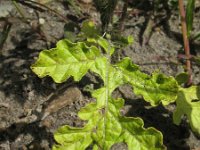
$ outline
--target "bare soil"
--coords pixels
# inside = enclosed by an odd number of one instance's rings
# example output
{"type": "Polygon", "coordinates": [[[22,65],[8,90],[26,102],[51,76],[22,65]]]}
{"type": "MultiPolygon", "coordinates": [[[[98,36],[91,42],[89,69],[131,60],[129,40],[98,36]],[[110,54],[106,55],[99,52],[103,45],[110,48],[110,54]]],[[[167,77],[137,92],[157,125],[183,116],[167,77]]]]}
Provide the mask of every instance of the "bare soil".
{"type": "MultiPolygon", "coordinates": [[[[40,150],[49,150],[55,142],[52,135],[59,126],[67,124],[73,126],[81,126],[83,122],[76,116],[79,109],[94,100],[88,92],[84,90],[85,85],[92,85],[97,86],[101,84],[90,72],[82,79],[80,83],[75,83],[72,79],[62,84],[55,84],[50,77],[40,79],[30,70],[30,66],[35,60],[41,50],[50,48],[55,46],[56,41],[63,38],[66,34],[64,27],[67,22],[73,22],[79,26],[84,19],[92,19],[99,23],[99,15],[91,3],[85,4],[80,0],[79,5],[71,6],[62,1],[51,1],[45,5],[58,12],[66,18],[66,22],[61,18],[51,11],[40,6],[26,5],[19,4],[28,22],[24,21],[12,3],[6,0],[0,0],[0,13],[12,23],[11,29],[5,42],[0,52],[0,150],[27,150],[31,149],[40,150]],[[54,104],[65,101],[62,106],[54,104]],[[47,107],[52,104],[53,110],[47,107]],[[7,10],[10,11],[6,15],[7,10]],[[3,14],[3,8],[5,9],[3,14]]],[[[177,59],[179,52],[183,47],[179,16],[177,10],[171,10],[169,14],[164,11],[167,19],[158,18],[161,22],[152,31],[148,44],[143,44],[142,40],[148,20],[148,15],[152,10],[141,1],[141,5],[135,5],[134,3],[129,6],[131,10],[125,21],[125,29],[123,34],[134,36],[134,43],[120,51],[120,57],[129,56],[134,62],[139,65],[143,71],[149,74],[156,70],[169,75],[175,76],[184,71],[184,60],[181,61],[177,59]]],[[[200,140],[191,130],[186,120],[183,121],[180,126],[173,125],[172,114],[175,109],[175,103],[165,107],[161,105],[157,107],[152,107],[140,97],[134,95],[131,88],[127,84],[118,88],[113,94],[116,97],[121,97],[126,100],[126,104],[123,110],[127,116],[139,116],[143,118],[146,127],[152,126],[159,130],[163,133],[164,143],[169,150],[196,150],[200,149],[200,140]]],[[[194,63],[192,67],[193,84],[200,85],[200,67],[194,63]]],[[[194,29],[193,34],[200,30],[200,10],[198,7],[195,11],[194,29]]],[[[200,41],[191,42],[191,50],[193,55],[200,56],[200,41]]],[[[0,20],[0,33],[2,33],[5,21],[0,20]]],[[[127,146],[115,146],[112,149],[123,149],[127,146]]],[[[118,9],[120,10],[122,6],[119,4],[118,9]]],[[[117,54],[116,59],[120,59],[117,54]]]]}

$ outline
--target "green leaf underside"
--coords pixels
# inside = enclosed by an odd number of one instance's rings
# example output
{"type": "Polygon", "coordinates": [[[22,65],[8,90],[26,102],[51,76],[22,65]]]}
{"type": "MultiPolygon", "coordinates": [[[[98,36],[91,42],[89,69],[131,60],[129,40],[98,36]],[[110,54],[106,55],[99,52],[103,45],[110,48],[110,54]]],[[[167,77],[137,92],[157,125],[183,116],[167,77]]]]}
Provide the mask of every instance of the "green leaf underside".
{"type": "Polygon", "coordinates": [[[186,89],[182,88],[180,90],[178,94],[177,100],[176,101],[177,107],[174,113],[173,114],[173,119],[174,123],[178,125],[181,123],[181,119],[183,115],[186,115],[189,121],[191,127],[193,131],[199,134],[200,136],[200,110],[199,112],[200,106],[200,87],[196,86],[192,86],[192,87],[186,89]]]}
{"type": "Polygon", "coordinates": [[[105,112],[103,108],[100,110],[96,104],[94,103],[89,104],[79,112],[79,118],[88,118],[89,120],[85,127],[81,128],[73,128],[68,126],[64,126],[59,129],[54,135],[55,139],[59,144],[54,146],[52,150],[63,150],[61,149],[70,150],[72,149],[77,150],[82,150],[86,149],[89,145],[93,144],[104,150],[109,150],[113,144],[123,142],[127,144],[130,150],[150,150],[148,149],[157,150],[164,149],[162,142],[162,133],[153,128],[146,128],[148,129],[143,128],[143,122],[141,118],[122,117],[119,112],[120,108],[122,107],[124,102],[122,99],[114,100],[110,99],[108,105],[108,110],[105,112]],[[96,105],[96,110],[95,108],[96,105]],[[106,118],[106,123],[105,121],[106,118]]]}

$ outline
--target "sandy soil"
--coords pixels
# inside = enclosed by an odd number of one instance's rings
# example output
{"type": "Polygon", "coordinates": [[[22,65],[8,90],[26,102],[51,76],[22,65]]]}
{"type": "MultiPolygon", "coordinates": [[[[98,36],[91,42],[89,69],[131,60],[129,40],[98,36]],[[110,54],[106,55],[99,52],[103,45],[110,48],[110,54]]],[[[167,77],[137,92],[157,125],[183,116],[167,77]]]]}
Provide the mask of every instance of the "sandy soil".
{"type": "MultiPolygon", "coordinates": [[[[24,12],[29,23],[23,21],[13,5],[9,2],[1,0],[0,11],[4,12],[4,17],[9,18],[12,23],[11,29],[5,42],[1,50],[0,61],[0,149],[5,150],[15,150],[20,149],[25,150],[29,149],[42,150],[49,150],[54,143],[53,136],[53,132],[60,126],[66,124],[74,126],[81,126],[83,122],[77,118],[77,111],[86,104],[93,100],[88,92],[84,91],[85,85],[97,85],[102,84],[91,74],[87,74],[80,83],[76,83],[70,79],[70,80],[62,84],[56,84],[49,78],[39,79],[30,69],[31,64],[35,61],[40,51],[55,46],[56,41],[63,38],[66,33],[64,27],[67,22],[73,22],[79,26],[84,19],[91,18],[99,24],[99,15],[95,10],[91,3],[87,4],[81,3],[74,8],[61,1],[54,1],[44,4],[52,9],[57,11],[66,18],[66,22],[56,15],[52,12],[45,9],[40,9],[31,5],[20,5],[24,12]],[[48,105],[65,100],[64,107],[59,109],[57,108],[48,114],[45,119],[41,120],[48,105]],[[8,7],[9,13],[5,13],[8,7]]],[[[182,47],[182,41],[180,25],[180,21],[177,11],[173,10],[168,13],[163,9],[164,16],[168,19],[157,18],[160,23],[153,31],[148,44],[141,44],[143,36],[144,30],[148,21],[148,14],[152,11],[148,6],[132,4],[131,10],[134,10],[128,16],[125,22],[125,35],[132,35],[134,38],[134,43],[120,52],[121,57],[127,56],[132,59],[134,63],[138,64],[144,72],[149,73],[157,70],[168,75],[176,76],[179,73],[184,71],[184,63],[178,60],[177,56],[182,47]],[[132,13],[137,11],[140,13],[132,13]]],[[[145,127],[153,126],[162,132],[164,137],[164,143],[169,150],[187,150],[192,149],[196,150],[200,149],[200,141],[192,132],[186,121],[183,121],[180,126],[173,125],[172,114],[175,108],[175,103],[166,107],[160,106],[153,108],[139,97],[135,96],[132,92],[131,86],[125,85],[116,90],[113,95],[118,97],[122,97],[127,101],[124,110],[127,116],[139,116],[143,118],[145,123],[145,127]]],[[[198,65],[193,64],[193,80],[194,84],[200,84],[200,70],[198,65]]],[[[197,7],[194,23],[194,33],[200,30],[200,9],[197,7]]],[[[197,56],[200,56],[200,41],[191,43],[192,53],[197,56]]],[[[121,146],[114,146],[113,149],[127,149],[122,143],[121,146]]],[[[0,26],[3,28],[4,22],[0,20],[0,26]]]]}

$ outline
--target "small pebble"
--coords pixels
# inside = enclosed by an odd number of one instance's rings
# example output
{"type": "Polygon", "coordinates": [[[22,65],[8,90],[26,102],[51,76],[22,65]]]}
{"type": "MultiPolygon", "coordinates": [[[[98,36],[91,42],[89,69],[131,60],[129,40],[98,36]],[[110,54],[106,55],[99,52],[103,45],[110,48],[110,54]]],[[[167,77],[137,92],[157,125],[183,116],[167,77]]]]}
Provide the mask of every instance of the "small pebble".
{"type": "Polygon", "coordinates": [[[42,18],[39,18],[39,24],[43,25],[45,22],[46,21],[42,18]]]}

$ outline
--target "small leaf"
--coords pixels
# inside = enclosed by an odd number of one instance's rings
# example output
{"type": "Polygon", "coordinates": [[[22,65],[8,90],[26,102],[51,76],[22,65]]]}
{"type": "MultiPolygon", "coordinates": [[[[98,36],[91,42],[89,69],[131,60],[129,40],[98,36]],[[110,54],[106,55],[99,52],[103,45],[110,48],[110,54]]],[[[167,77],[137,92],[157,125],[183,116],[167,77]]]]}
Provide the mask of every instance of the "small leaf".
{"type": "Polygon", "coordinates": [[[117,65],[121,71],[124,77],[124,80],[128,83],[129,83],[133,86],[135,94],[140,95],[142,95],[146,101],[150,102],[152,106],[158,105],[161,101],[164,105],[166,105],[172,102],[176,99],[178,91],[178,86],[176,80],[172,77],[168,77],[162,74],[154,73],[150,76],[140,71],[138,66],[134,64],[132,64],[131,60],[128,58],[124,58],[122,61],[117,64],[117,65]]]}
{"type": "Polygon", "coordinates": [[[181,73],[177,75],[176,78],[175,78],[179,85],[184,84],[188,81],[189,77],[190,76],[186,73],[181,73]]]}
{"type": "Polygon", "coordinates": [[[95,26],[94,22],[90,21],[84,21],[82,25],[81,31],[84,35],[86,38],[98,38],[100,35],[100,30],[95,26]]]}
{"type": "Polygon", "coordinates": [[[178,94],[177,100],[176,101],[177,107],[174,113],[173,114],[173,120],[175,124],[179,125],[181,122],[181,117],[184,115],[186,115],[189,121],[191,127],[193,131],[199,134],[200,135],[200,99],[200,87],[198,86],[193,86],[189,88],[180,88],[180,90],[178,94]]]}
{"type": "Polygon", "coordinates": [[[113,36],[112,40],[115,44],[116,45],[120,45],[118,46],[124,47],[129,45],[133,43],[134,42],[134,38],[131,36],[126,37],[121,35],[122,34],[117,33],[113,33],[113,34],[112,38],[113,36]]]}
{"type": "Polygon", "coordinates": [[[132,36],[128,36],[127,38],[128,44],[132,44],[134,41],[133,37],[132,36]]]}
{"type": "Polygon", "coordinates": [[[57,43],[57,47],[50,50],[45,50],[40,53],[39,58],[36,62],[36,63],[31,66],[31,68],[39,77],[50,76],[52,77],[55,82],[60,83],[65,81],[71,76],[73,76],[75,81],[79,81],[95,63],[95,61],[100,55],[100,51],[94,46],[89,47],[85,44],[81,42],[75,43],[73,43],[68,40],[62,40],[57,43]]]}
{"type": "Polygon", "coordinates": [[[98,42],[98,43],[105,51],[107,53],[111,56],[114,52],[115,50],[113,46],[111,46],[111,43],[107,42],[109,41],[105,39],[101,37],[100,37],[97,42],[98,42]]]}

